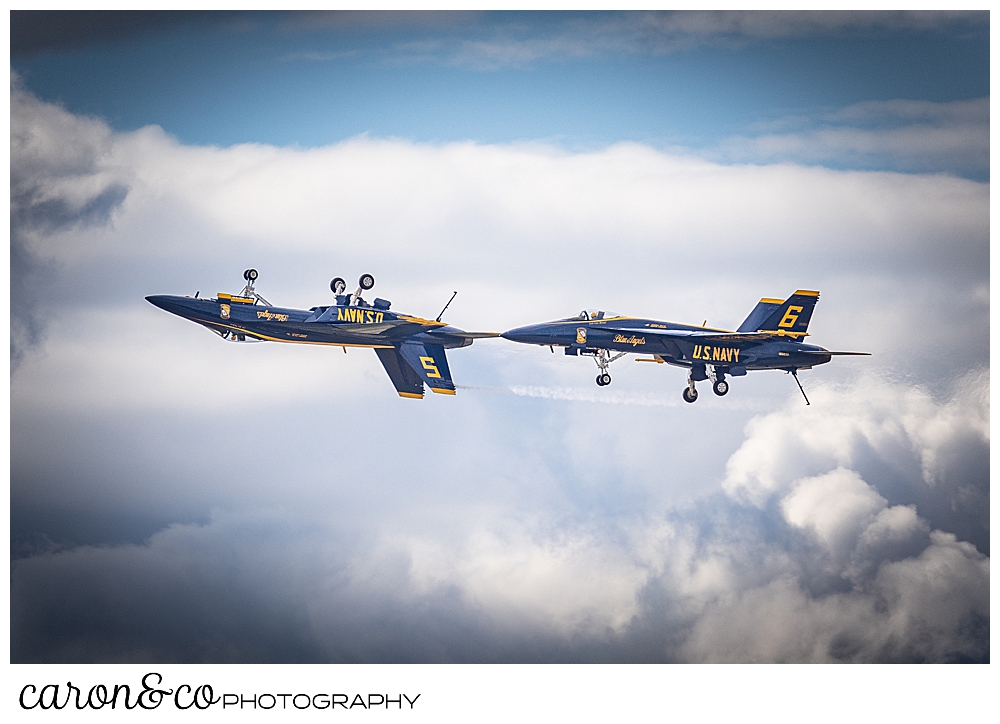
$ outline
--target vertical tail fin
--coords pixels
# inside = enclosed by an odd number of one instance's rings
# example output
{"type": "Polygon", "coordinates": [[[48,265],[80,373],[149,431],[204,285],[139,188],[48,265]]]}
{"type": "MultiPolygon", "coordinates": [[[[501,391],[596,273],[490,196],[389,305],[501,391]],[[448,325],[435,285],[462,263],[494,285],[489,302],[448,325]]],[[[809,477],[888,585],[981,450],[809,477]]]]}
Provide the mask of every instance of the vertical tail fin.
{"type": "Polygon", "coordinates": [[[398,349],[402,357],[409,366],[432,391],[436,393],[455,395],[455,388],[448,365],[443,346],[439,344],[431,344],[412,341],[405,341],[399,345],[398,349]]]}
{"type": "Polygon", "coordinates": [[[758,330],[766,319],[784,302],[780,299],[762,298],[744,321],[738,328],[737,332],[753,332],[758,330]]]}
{"type": "Polygon", "coordinates": [[[399,395],[403,397],[421,399],[424,395],[424,387],[422,379],[411,367],[401,354],[398,348],[375,348],[376,353],[383,365],[399,395]]]}
{"type": "Polygon", "coordinates": [[[806,334],[813,310],[819,298],[819,292],[807,290],[798,290],[786,300],[778,305],[764,320],[755,331],[770,331],[782,332],[794,337],[800,337],[806,334]]]}

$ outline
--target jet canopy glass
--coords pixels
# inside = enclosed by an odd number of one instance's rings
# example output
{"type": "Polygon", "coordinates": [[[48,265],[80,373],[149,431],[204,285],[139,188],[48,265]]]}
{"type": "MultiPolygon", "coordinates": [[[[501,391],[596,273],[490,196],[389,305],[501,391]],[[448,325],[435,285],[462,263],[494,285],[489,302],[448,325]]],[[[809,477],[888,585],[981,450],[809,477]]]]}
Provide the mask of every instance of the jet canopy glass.
{"type": "Polygon", "coordinates": [[[621,315],[615,312],[591,309],[587,309],[568,319],[573,320],[584,321],[601,320],[607,318],[613,318],[621,316],[621,315]]]}

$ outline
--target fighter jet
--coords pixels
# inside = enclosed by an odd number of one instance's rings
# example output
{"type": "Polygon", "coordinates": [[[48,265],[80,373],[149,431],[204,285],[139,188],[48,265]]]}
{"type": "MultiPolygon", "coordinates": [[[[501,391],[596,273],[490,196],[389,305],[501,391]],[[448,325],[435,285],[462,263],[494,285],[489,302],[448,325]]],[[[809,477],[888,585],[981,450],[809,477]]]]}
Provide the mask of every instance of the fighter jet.
{"type": "Polygon", "coordinates": [[[693,403],[699,398],[695,382],[712,379],[714,393],[722,397],[730,391],[726,376],[741,377],[751,370],[782,370],[792,374],[808,405],[809,401],[796,373],[830,361],[834,355],[869,355],[865,352],[836,352],[802,342],[820,292],[799,289],[786,300],[763,298],[736,331],[687,325],[625,316],[599,310],[586,310],[570,318],[512,329],[500,335],[506,339],[522,343],[564,348],[567,355],[593,357],[599,369],[596,382],[600,387],[610,384],[609,364],[631,352],[652,354],[651,358],[641,358],[636,361],[664,363],[689,369],[688,383],[681,394],[686,402],[693,403]]]}
{"type": "Polygon", "coordinates": [[[456,292],[434,320],[392,312],[389,301],[377,298],[370,304],[362,298],[362,292],[373,288],[375,281],[371,274],[360,276],[358,289],[352,294],[346,294],[346,282],[339,277],[332,280],[330,286],[335,296],[334,304],[302,310],[276,307],[255,291],[254,284],[258,277],[257,269],[244,271],[245,287],[236,295],[219,292],[215,298],[165,295],[147,296],[146,300],[158,307],[208,328],[225,340],[238,342],[269,341],[340,346],[346,354],[347,347],[373,348],[400,396],[423,399],[425,383],[434,393],[455,395],[455,388],[444,350],[468,346],[476,339],[500,336],[491,332],[465,332],[440,321],[456,292]]]}

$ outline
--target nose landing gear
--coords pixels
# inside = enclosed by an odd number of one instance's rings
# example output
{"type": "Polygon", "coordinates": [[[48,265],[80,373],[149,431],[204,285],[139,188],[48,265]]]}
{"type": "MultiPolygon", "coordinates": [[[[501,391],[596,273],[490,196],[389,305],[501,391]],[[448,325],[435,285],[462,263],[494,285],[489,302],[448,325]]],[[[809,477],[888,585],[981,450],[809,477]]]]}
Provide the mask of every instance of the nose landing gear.
{"type": "Polygon", "coordinates": [[[609,364],[628,353],[626,352],[621,352],[612,356],[607,349],[602,349],[591,352],[584,349],[583,354],[593,354],[596,363],[600,371],[596,379],[597,386],[606,386],[611,384],[611,377],[608,371],[609,364]]]}

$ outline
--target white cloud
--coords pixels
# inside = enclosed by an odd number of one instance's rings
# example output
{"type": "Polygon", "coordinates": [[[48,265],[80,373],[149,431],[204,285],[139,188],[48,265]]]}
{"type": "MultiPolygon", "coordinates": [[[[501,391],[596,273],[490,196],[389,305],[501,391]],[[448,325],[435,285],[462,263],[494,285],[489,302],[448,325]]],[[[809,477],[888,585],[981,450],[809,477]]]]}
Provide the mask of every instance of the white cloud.
{"type": "Polygon", "coordinates": [[[860,464],[871,451],[902,466],[914,468],[926,489],[943,486],[949,452],[962,438],[989,444],[989,415],[988,382],[984,372],[975,370],[956,382],[957,396],[941,403],[928,392],[915,387],[901,389],[870,377],[852,389],[821,388],[813,392],[813,399],[824,407],[822,418],[814,418],[808,408],[789,407],[782,411],[756,418],[749,423],[747,440],[729,460],[725,485],[727,491],[738,498],[762,506],[774,495],[783,495],[802,477],[860,464]]]}
{"type": "Polygon", "coordinates": [[[537,145],[422,144],[364,137],[310,151],[248,144],[224,149],[183,146],[155,127],[123,135],[15,91],[12,96],[12,165],[27,208],[44,220],[52,201],[77,213],[115,184],[127,188],[96,224],[25,222],[24,245],[58,270],[41,285],[50,336],[32,350],[11,379],[12,510],[114,510],[135,518],[178,509],[207,525],[174,525],[139,544],[87,547],[26,557],[12,571],[13,658],[132,660],[946,660],[983,659],[989,560],[966,541],[988,546],[988,351],[988,185],[953,178],[774,166],[729,166],[629,143],[583,154],[537,145]],[[229,345],[144,303],[144,294],[225,290],[251,264],[263,272],[259,288],[274,301],[309,307],[331,276],[371,271],[404,311],[438,310],[453,288],[462,292],[448,315],[465,328],[502,329],[598,305],[681,320],[736,325],[758,298],[816,285],[825,293],[814,323],[817,341],[877,352],[862,368],[845,359],[811,372],[807,408],[788,379],[762,373],[739,380],[727,398],[677,406],[683,372],[616,362],[614,391],[591,397],[571,385],[592,380],[593,367],[546,351],[490,340],[452,354],[458,383],[516,390],[511,396],[462,389],[457,399],[397,401],[373,356],[310,348],[229,345]],[[962,371],[952,394],[916,355],[943,327],[970,358],[947,357],[947,374],[962,371]],[[62,637],[49,638],[51,620],[68,621],[62,637]]]}
{"type": "Polygon", "coordinates": [[[886,508],[886,500],[865,483],[857,473],[839,467],[827,474],[797,481],[792,490],[780,503],[785,519],[793,526],[812,530],[825,546],[836,551],[848,546],[852,548],[861,532],[873,522],[876,515],[886,508]]]}
{"type": "Polygon", "coordinates": [[[938,532],[932,534],[932,543],[919,556],[883,566],[870,590],[813,597],[792,576],[780,577],[765,586],[744,591],[709,607],[694,626],[685,651],[690,660],[717,662],[822,662],[845,661],[952,662],[979,658],[988,647],[989,561],[967,544],[956,542],[953,536],[938,532]]]}
{"type": "Polygon", "coordinates": [[[814,164],[832,164],[849,167],[884,168],[907,171],[945,171],[965,175],[986,176],[989,171],[989,98],[937,103],[926,101],[899,100],[860,103],[830,112],[793,116],[762,125],[760,134],[735,136],[724,140],[709,151],[710,157],[732,161],[770,162],[785,161],[814,164]]]}
{"type": "Polygon", "coordinates": [[[789,38],[826,37],[851,33],[868,33],[881,30],[924,31],[958,27],[976,27],[988,22],[986,14],[962,12],[767,11],[666,11],[658,12],[604,13],[592,15],[571,14],[552,22],[527,24],[519,17],[493,19],[487,25],[474,15],[462,16],[443,14],[438,18],[446,29],[453,25],[465,30],[465,37],[456,40],[444,32],[439,40],[396,44],[389,52],[394,61],[424,62],[434,61],[485,71],[531,66],[535,62],[623,55],[661,55],[689,50],[705,45],[741,47],[749,43],[789,38]]]}

